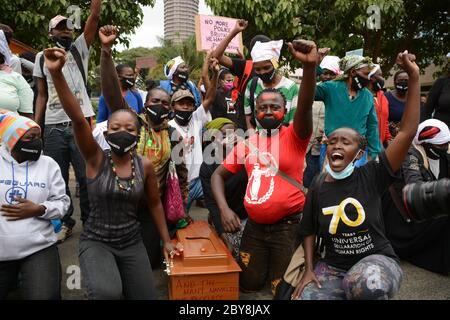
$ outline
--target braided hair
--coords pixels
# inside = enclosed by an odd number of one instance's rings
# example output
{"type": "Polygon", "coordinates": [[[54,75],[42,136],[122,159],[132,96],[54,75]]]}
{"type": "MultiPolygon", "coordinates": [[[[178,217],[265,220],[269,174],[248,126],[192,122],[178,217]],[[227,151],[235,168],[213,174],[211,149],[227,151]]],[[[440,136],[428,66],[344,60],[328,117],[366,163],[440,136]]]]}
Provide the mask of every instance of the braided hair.
{"type": "Polygon", "coordinates": [[[286,108],[287,100],[284,94],[279,90],[275,88],[267,88],[263,90],[257,95],[256,101],[258,101],[261,96],[262,95],[266,93],[272,93],[280,95],[282,97],[284,105],[286,108]]]}

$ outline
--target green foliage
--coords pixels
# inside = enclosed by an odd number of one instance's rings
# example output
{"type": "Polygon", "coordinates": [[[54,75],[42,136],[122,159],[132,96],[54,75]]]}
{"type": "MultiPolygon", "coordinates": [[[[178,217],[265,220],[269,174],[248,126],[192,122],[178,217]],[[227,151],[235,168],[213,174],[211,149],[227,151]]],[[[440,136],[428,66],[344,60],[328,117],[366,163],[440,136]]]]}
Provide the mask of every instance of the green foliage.
{"type": "MultiPolygon", "coordinates": [[[[364,47],[364,55],[371,56],[375,61],[379,60],[385,72],[391,69],[394,64],[397,53],[406,49],[416,54],[419,65],[423,68],[432,63],[439,65],[444,62],[444,56],[448,50],[449,37],[448,28],[450,20],[447,1],[405,0],[363,0],[357,1],[345,0],[214,0],[205,0],[216,15],[240,18],[249,20],[249,26],[244,33],[244,42],[248,44],[249,40],[256,34],[265,34],[274,39],[282,39],[290,41],[296,38],[305,38],[315,40],[319,47],[330,47],[333,55],[344,56],[346,51],[364,47]],[[366,22],[370,14],[366,12],[368,5],[377,4],[381,10],[381,30],[369,30],[366,26],[366,22]]],[[[285,59],[284,63],[291,62],[291,56],[286,52],[282,52],[285,59]]],[[[291,63],[292,68],[297,67],[296,63],[291,63]]]]}
{"type": "Polygon", "coordinates": [[[157,61],[157,66],[153,69],[151,71],[148,77],[155,80],[165,80],[166,78],[163,70],[166,63],[177,56],[181,56],[189,67],[190,71],[190,79],[195,82],[200,80],[201,76],[201,70],[205,56],[205,54],[197,51],[196,46],[195,37],[194,35],[179,44],[175,44],[169,40],[159,39],[162,46],[151,49],[154,51],[154,56],[157,61]]]}
{"type": "MultiPolygon", "coordinates": [[[[50,45],[48,37],[48,24],[51,18],[59,14],[68,16],[67,12],[68,6],[75,5],[81,7],[81,18],[82,30],[90,12],[90,0],[61,0],[57,1],[51,0],[41,0],[37,1],[21,0],[2,0],[1,13],[1,22],[10,26],[15,30],[15,38],[39,50],[43,49],[50,45]]],[[[149,6],[153,6],[156,0],[109,0],[102,2],[102,11],[99,25],[113,24],[120,26],[121,34],[119,41],[127,46],[129,43],[129,39],[127,35],[131,34],[135,29],[142,24],[143,14],[140,5],[149,6]]]]}

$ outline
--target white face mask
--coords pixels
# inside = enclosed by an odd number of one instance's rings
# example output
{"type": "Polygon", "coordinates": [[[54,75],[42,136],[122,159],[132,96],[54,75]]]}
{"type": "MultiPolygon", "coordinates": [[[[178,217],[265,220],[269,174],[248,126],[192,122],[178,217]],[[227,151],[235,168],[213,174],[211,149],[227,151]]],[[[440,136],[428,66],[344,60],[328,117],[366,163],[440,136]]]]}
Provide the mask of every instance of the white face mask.
{"type": "Polygon", "coordinates": [[[336,180],[341,180],[346,178],[350,176],[353,172],[355,168],[354,163],[360,151],[363,151],[359,149],[352,161],[348,164],[346,168],[339,172],[337,172],[333,171],[328,162],[325,168],[328,173],[336,180]]]}

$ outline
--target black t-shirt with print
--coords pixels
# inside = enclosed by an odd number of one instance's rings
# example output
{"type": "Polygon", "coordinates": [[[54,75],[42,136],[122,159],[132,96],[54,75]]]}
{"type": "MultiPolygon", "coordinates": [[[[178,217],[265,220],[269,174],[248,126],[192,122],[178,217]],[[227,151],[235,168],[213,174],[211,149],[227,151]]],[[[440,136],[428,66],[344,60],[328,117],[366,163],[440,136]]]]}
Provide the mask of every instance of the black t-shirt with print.
{"type": "MultiPolygon", "coordinates": [[[[240,123],[242,119],[242,112],[240,112],[235,108],[236,106],[232,101],[231,95],[231,91],[224,92],[222,89],[217,90],[215,99],[213,104],[210,110],[212,118],[213,120],[220,117],[229,119],[236,123],[240,127],[240,123]]],[[[245,117],[243,120],[245,124],[245,117]]]]}
{"type": "Polygon", "coordinates": [[[314,206],[312,202],[314,190],[310,190],[306,201],[301,224],[301,233],[305,236],[315,234],[323,238],[325,245],[325,262],[333,267],[348,270],[364,257],[374,254],[384,255],[397,259],[393,249],[385,235],[381,201],[381,196],[389,186],[398,176],[390,167],[384,152],[379,155],[379,163],[371,161],[361,168],[356,168],[353,174],[346,179],[323,183],[319,191],[318,204],[314,206]]]}

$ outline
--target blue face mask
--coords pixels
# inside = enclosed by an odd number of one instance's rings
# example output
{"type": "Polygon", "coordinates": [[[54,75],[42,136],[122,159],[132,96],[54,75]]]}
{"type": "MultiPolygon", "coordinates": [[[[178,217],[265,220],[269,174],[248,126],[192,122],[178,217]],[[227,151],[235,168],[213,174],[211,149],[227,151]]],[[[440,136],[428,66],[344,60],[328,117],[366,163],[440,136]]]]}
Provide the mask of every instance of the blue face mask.
{"type": "Polygon", "coordinates": [[[327,163],[325,168],[328,173],[336,180],[341,180],[349,177],[353,172],[355,168],[354,163],[358,155],[360,150],[359,150],[356,155],[346,168],[339,172],[336,172],[332,170],[329,164],[330,163],[327,163]]]}

